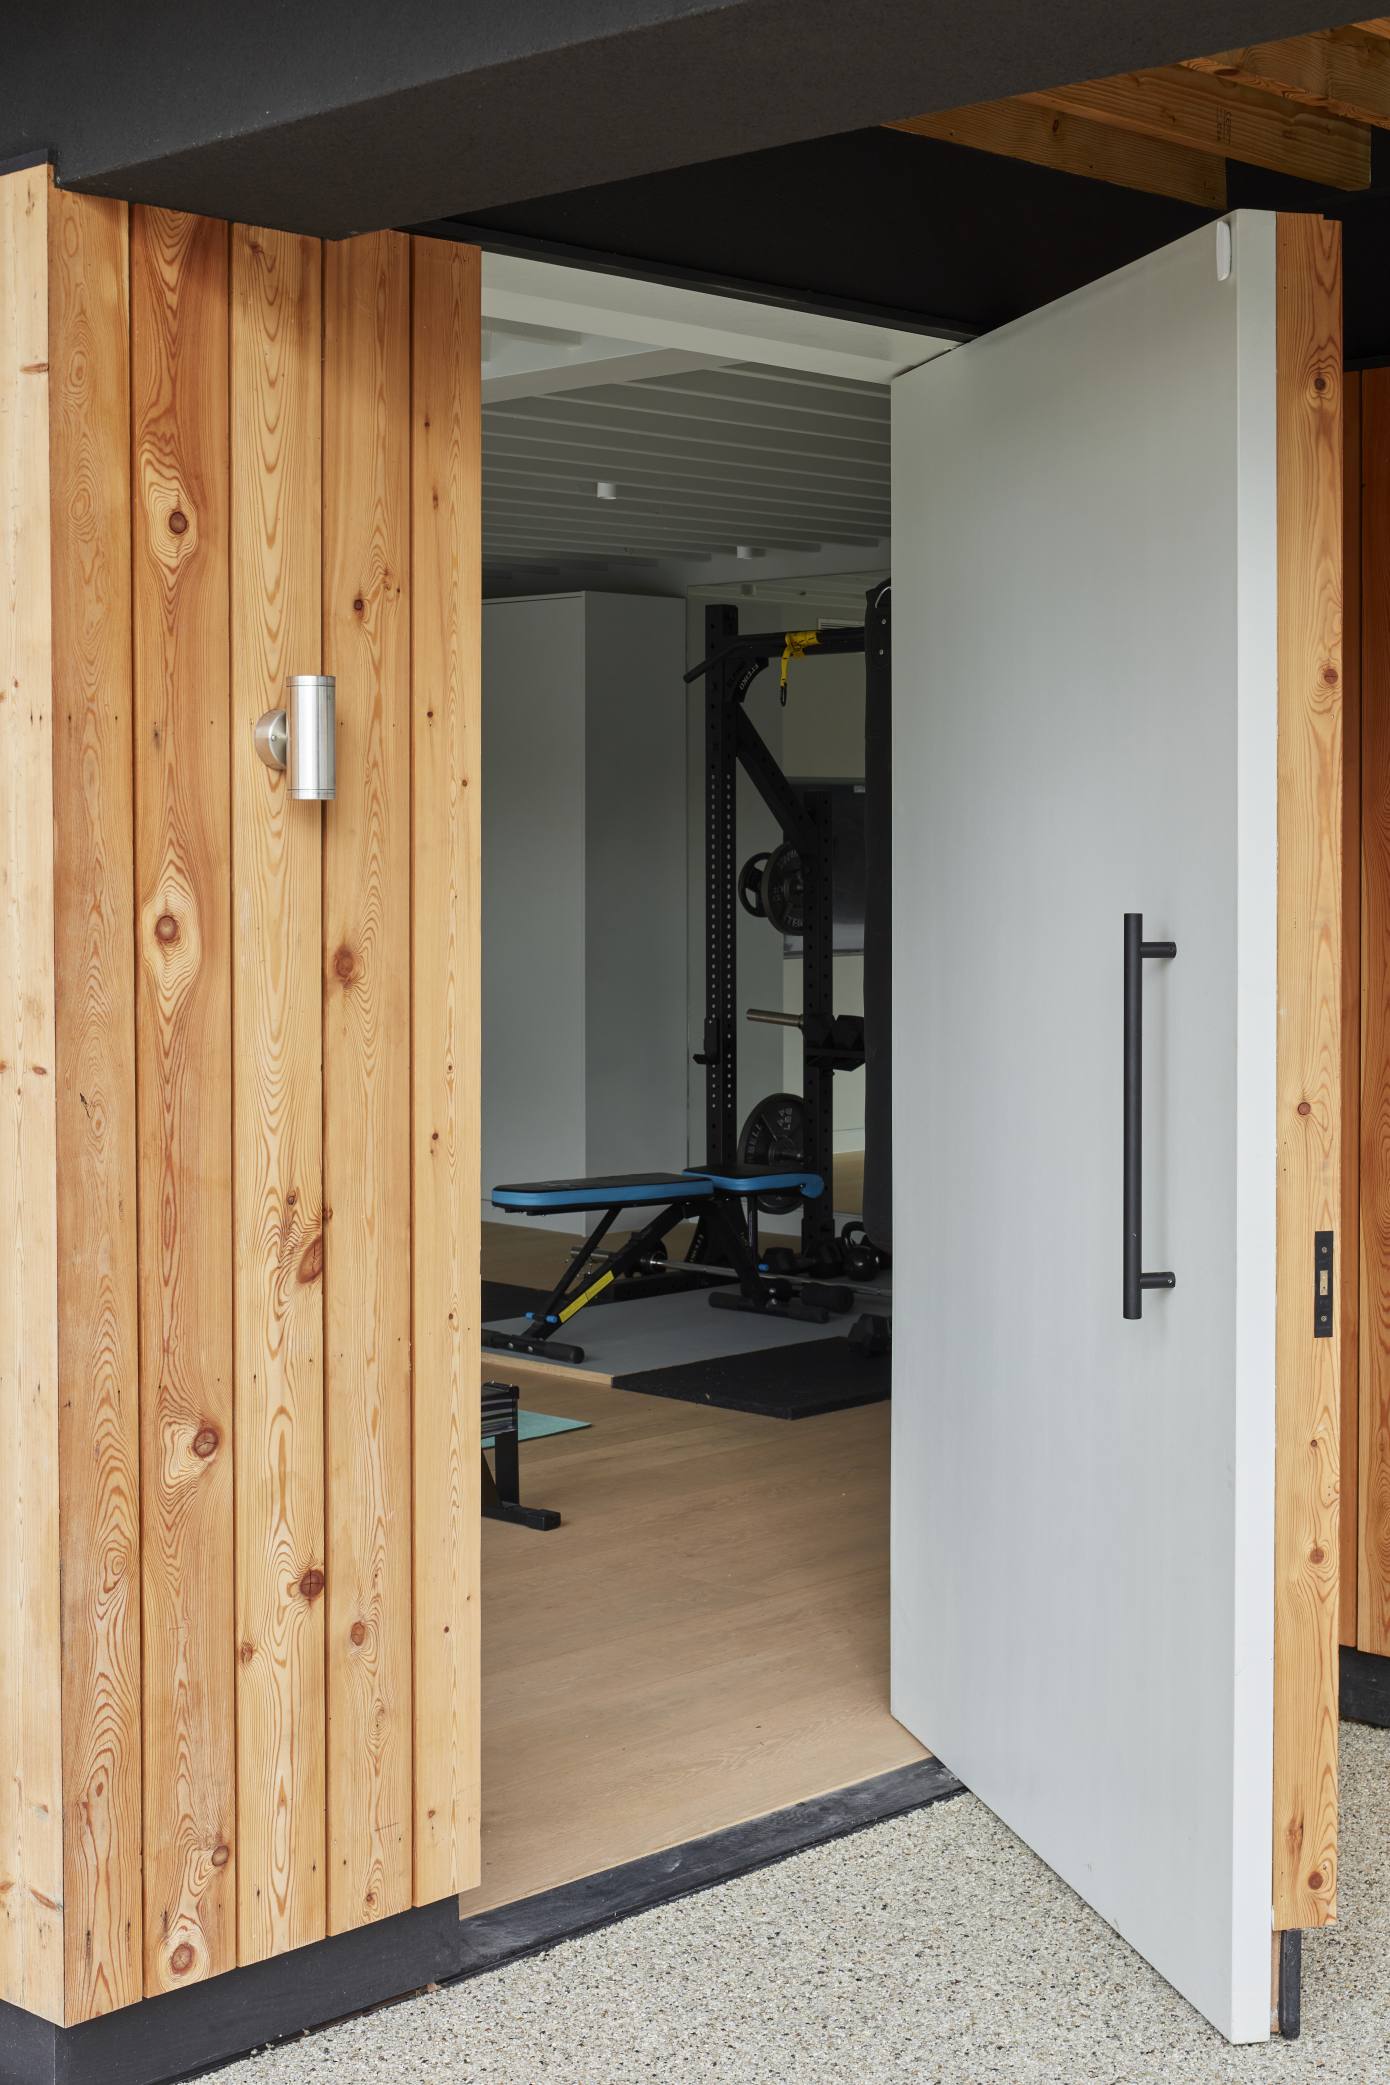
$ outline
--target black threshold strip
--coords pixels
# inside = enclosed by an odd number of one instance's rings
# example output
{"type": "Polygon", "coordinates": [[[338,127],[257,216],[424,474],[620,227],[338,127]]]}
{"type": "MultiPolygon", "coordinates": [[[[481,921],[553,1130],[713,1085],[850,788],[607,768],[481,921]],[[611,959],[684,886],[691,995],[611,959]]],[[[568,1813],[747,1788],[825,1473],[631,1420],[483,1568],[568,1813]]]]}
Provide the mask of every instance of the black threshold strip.
{"type": "Polygon", "coordinates": [[[928,1759],[461,1921],[456,1896],[294,1951],[69,2030],[54,2028],[0,2006],[0,2085],[154,2085],[220,2074],[249,2055],[481,1975],[681,1897],[707,1890],[810,1849],[962,1794],[962,1783],[936,1760],[928,1759]],[[4,2025],[9,2018],[49,2040],[26,2064],[5,2042],[4,2025]]]}
{"type": "Polygon", "coordinates": [[[465,1919],[461,1924],[462,1965],[447,1982],[461,1982],[682,1897],[713,1888],[740,1876],[781,1862],[804,1851],[965,1793],[963,1784],[936,1759],[927,1759],[833,1792],[465,1919]]]}

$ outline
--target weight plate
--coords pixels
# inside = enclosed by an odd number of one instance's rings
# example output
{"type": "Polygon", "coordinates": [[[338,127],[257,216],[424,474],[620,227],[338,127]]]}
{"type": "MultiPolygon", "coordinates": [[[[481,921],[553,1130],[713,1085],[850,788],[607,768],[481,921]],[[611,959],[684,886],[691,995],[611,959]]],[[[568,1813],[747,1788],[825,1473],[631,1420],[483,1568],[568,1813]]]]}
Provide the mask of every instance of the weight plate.
{"type": "Polygon", "coordinates": [[[785,935],[800,935],[804,930],[804,878],[800,856],[796,848],[787,842],[775,849],[768,861],[762,877],[762,899],[765,916],[777,931],[785,935]]]}
{"type": "Polygon", "coordinates": [[[763,875],[769,860],[769,854],[765,851],[749,858],[743,865],[738,878],[738,896],[743,909],[753,917],[761,919],[767,917],[762,892],[763,875]]]}
{"type": "MultiPolygon", "coordinates": [[[[740,1162],[752,1166],[800,1168],[804,1163],[805,1141],[805,1102],[799,1094],[781,1093],[768,1096],[755,1106],[744,1125],[739,1140],[740,1162]]],[[[786,1214],[798,1207],[802,1198],[795,1192],[773,1193],[755,1197],[757,1209],[764,1214],[786,1214]]]]}

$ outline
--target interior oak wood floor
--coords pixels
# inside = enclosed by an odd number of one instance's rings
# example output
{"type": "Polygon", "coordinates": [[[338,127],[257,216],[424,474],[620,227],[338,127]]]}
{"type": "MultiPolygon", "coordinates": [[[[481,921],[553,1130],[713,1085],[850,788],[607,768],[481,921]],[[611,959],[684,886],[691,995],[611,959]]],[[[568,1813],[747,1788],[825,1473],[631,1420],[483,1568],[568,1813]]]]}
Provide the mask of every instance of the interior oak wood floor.
{"type": "Polygon", "coordinates": [[[593,1422],[591,1432],[526,1444],[522,1451],[523,1498],[560,1509],[564,1524],[548,1535],[484,1522],[483,1883],[461,1900],[464,1915],[531,1894],[924,1757],[923,1751],[888,1713],[888,1404],[789,1424],[549,1376],[537,1381],[531,1405],[593,1422]]]}

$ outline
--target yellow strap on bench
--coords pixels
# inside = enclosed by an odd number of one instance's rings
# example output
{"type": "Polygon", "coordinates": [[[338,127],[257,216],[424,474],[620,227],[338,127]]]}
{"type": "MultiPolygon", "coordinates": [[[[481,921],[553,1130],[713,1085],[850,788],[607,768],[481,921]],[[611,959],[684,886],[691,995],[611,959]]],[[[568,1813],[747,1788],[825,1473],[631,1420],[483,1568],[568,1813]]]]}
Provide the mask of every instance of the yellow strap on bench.
{"type": "Polygon", "coordinates": [[[558,1313],[558,1321],[563,1324],[571,1318],[605,1288],[615,1281],[615,1274],[610,1270],[605,1272],[587,1289],[558,1313]]]}

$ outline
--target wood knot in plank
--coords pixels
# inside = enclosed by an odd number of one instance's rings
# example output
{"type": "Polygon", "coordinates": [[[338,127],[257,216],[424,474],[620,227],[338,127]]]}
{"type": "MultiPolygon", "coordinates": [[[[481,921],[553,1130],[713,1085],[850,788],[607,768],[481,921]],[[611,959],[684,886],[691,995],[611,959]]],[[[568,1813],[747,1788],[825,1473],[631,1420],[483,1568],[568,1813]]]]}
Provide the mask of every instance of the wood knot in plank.
{"type": "Polygon", "coordinates": [[[364,1644],[367,1634],[366,1626],[360,1619],[353,1623],[349,1632],[351,1642],[358,1647],[364,1644]]]}
{"type": "Polygon", "coordinates": [[[297,1279],[301,1285],[308,1285],[321,1278],[324,1266],[324,1247],[321,1233],[310,1240],[300,1258],[297,1273],[297,1279]]]}
{"type": "Polygon", "coordinates": [[[300,1594],[307,1600],[311,1602],[323,1593],[325,1580],[323,1571],[315,1567],[310,1567],[303,1575],[299,1583],[300,1594]]]}
{"type": "Polygon", "coordinates": [[[205,1425],[195,1434],[192,1445],[194,1454],[201,1459],[207,1460],[215,1454],[220,1444],[220,1437],[216,1428],[210,1425],[205,1425]]]}
{"type": "Polygon", "coordinates": [[[189,524],[187,515],[181,509],[176,507],[170,513],[168,519],[168,525],[171,532],[177,536],[181,536],[187,532],[189,524]]]}
{"type": "Polygon", "coordinates": [[[344,943],[336,952],[333,959],[333,967],[335,974],[343,984],[347,984],[353,981],[357,969],[355,953],[344,943]]]}
{"type": "Polygon", "coordinates": [[[1315,1870],[1308,1875],[1308,1885],[1311,1890],[1318,1891],[1324,1887],[1325,1878],[1321,1870],[1315,1870]]]}
{"type": "Polygon", "coordinates": [[[211,1856],[212,1865],[219,1869],[224,1868],[230,1860],[230,1848],[224,1843],[219,1843],[214,1849],[211,1856]]]}
{"type": "Polygon", "coordinates": [[[171,946],[177,942],[179,937],[179,924],[174,915],[166,911],[156,919],[154,931],[158,941],[165,946],[171,946]]]}
{"type": "Polygon", "coordinates": [[[169,1965],[173,1974],[183,1976],[192,1968],[194,1961],[194,1950],[188,1942],[182,1942],[173,1951],[170,1957],[169,1965]]]}
{"type": "Polygon", "coordinates": [[[1311,1105],[1306,1099],[1299,1102],[1297,1107],[1297,1111],[1300,1116],[1307,1117],[1311,1112],[1311,1105]]]}

